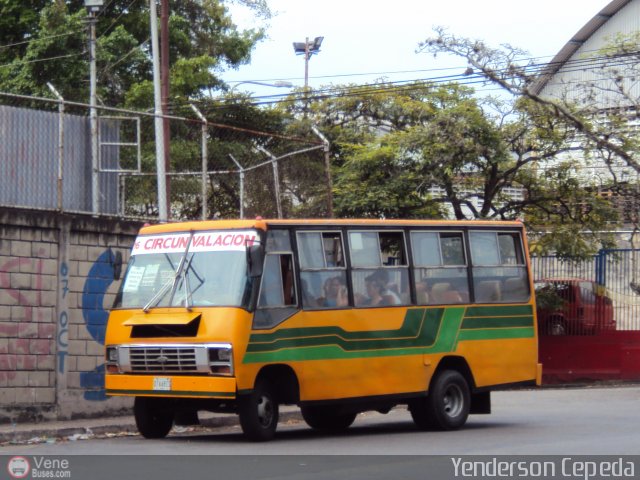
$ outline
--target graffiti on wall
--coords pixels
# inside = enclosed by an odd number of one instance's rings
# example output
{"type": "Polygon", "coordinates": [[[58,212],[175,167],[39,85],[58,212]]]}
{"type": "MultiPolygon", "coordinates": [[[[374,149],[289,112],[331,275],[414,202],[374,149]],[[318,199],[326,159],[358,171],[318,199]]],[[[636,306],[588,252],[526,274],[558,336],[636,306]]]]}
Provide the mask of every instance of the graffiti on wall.
{"type": "MultiPolygon", "coordinates": [[[[13,346],[11,352],[7,349],[0,351],[0,382],[6,382],[16,379],[18,370],[33,370],[37,368],[34,353],[51,353],[50,340],[55,337],[56,348],[55,367],[57,372],[64,374],[68,369],[70,315],[66,302],[62,303],[54,323],[44,316],[51,313],[52,307],[42,308],[42,293],[45,286],[42,275],[43,269],[43,258],[16,257],[0,263],[0,289],[8,296],[10,303],[18,307],[11,313],[12,321],[0,323],[0,337],[10,338],[13,346]],[[12,282],[12,275],[22,273],[29,275],[22,285],[12,282]]],[[[105,295],[115,280],[120,277],[121,261],[121,254],[108,248],[102,253],[91,266],[84,284],[81,296],[81,308],[85,326],[92,339],[103,346],[109,310],[104,307],[105,295]]],[[[98,401],[107,399],[104,390],[104,365],[99,365],[93,371],[80,373],[80,386],[85,389],[84,399],[98,401]]],[[[70,292],[70,274],[68,262],[60,262],[57,281],[58,299],[66,300],[70,292]]],[[[44,257],[45,251],[39,250],[38,257],[44,257]]]]}
{"type": "MultiPolygon", "coordinates": [[[[85,282],[82,294],[82,311],[86,328],[93,339],[100,344],[104,345],[107,321],[109,314],[108,310],[104,308],[104,299],[107,292],[113,282],[120,277],[121,259],[120,253],[115,253],[109,248],[102,253],[94,263],[90,269],[85,282]]],[[[104,364],[100,364],[93,371],[80,373],[80,386],[85,389],[84,398],[91,401],[102,401],[107,399],[104,387],[104,375],[105,369],[104,364]]]]}
{"type": "MultiPolygon", "coordinates": [[[[64,373],[65,369],[65,361],[68,351],[68,327],[69,319],[67,309],[63,308],[59,315],[58,320],[57,349],[57,357],[58,373],[64,373]]],[[[59,275],[59,280],[60,298],[65,299],[69,291],[69,275],[67,263],[62,262],[60,266],[59,275]]]]}
{"type": "MultiPolygon", "coordinates": [[[[31,322],[38,322],[42,320],[43,311],[38,308],[41,304],[42,276],[43,262],[42,258],[33,259],[22,257],[9,259],[0,265],[0,290],[6,292],[9,297],[13,298],[22,309],[22,315],[13,322],[0,325],[0,337],[15,339],[14,354],[9,354],[8,351],[0,353],[0,382],[13,381],[17,376],[17,371],[20,363],[22,368],[36,367],[30,364],[35,362],[30,350],[30,332],[33,327],[31,322]],[[30,297],[24,293],[22,288],[12,287],[11,282],[11,273],[21,273],[21,271],[35,272],[34,283],[31,288],[35,293],[30,297]]],[[[38,254],[41,258],[45,252],[39,249],[38,254]]]]}

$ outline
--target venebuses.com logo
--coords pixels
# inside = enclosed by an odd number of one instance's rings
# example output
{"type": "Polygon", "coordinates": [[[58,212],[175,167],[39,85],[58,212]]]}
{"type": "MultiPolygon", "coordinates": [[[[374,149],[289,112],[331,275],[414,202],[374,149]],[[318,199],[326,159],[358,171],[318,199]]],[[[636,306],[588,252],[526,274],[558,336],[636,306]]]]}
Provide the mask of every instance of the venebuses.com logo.
{"type": "Polygon", "coordinates": [[[19,479],[26,478],[30,471],[31,467],[29,461],[25,457],[19,456],[14,456],[8,461],[7,468],[9,475],[13,478],[19,479]]]}
{"type": "Polygon", "coordinates": [[[68,479],[72,477],[71,472],[70,460],[63,458],[50,458],[43,456],[35,456],[28,459],[23,456],[12,456],[7,463],[7,470],[11,478],[15,479],[34,478],[45,478],[68,479]]]}

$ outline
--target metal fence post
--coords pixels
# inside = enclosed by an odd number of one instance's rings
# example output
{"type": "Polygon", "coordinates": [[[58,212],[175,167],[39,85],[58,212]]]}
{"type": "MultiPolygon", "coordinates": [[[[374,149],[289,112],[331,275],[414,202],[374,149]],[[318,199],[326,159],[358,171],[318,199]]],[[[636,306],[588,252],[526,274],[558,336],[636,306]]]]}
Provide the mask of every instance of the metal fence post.
{"type": "Polygon", "coordinates": [[[595,267],[595,280],[597,284],[604,286],[606,285],[606,271],[607,255],[608,251],[601,248],[596,256],[595,267]]]}
{"type": "Polygon", "coordinates": [[[190,105],[192,109],[200,119],[202,121],[201,134],[201,144],[202,166],[202,175],[201,179],[202,183],[201,189],[202,201],[202,220],[206,220],[208,216],[207,197],[208,189],[207,185],[208,177],[208,151],[207,147],[208,129],[208,124],[207,120],[201,112],[192,103],[190,105]]]}
{"type": "Polygon", "coordinates": [[[271,158],[272,168],[273,168],[274,182],[275,193],[277,213],[277,218],[283,218],[280,194],[279,176],[278,169],[278,158],[270,152],[265,149],[266,148],[259,146],[261,147],[257,147],[259,151],[261,151],[271,158]]]}
{"type": "Polygon", "coordinates": [[[244,169],[240,163],[235,159],[233,155],[229,154],[229,156],[239,169],[240,194],[240,198],[239,202],[240,204],[239,209],[239,213],[240,219],[244,219],[244,182],[245,174],[244,169]]]}
{"type": "Polygon", "coordinates": [[[64,154],[64,112],[65,108],[64,103],[64,99],[51,83],[47,82],[48,87],[57,98],[59,100],[58,105],[59,115],[58,138],[58,162],[57,185],[57,208],[59,211],[63,211],[63,176],[64,154]]]}

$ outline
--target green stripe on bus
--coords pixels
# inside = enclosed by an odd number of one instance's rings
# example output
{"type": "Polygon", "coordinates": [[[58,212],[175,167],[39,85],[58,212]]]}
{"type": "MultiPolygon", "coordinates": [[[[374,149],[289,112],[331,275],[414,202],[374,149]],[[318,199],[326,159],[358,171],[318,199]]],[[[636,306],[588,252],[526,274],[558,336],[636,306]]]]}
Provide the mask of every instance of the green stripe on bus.
{"type": "MultiPolygon", "coordinates": [[[[404,321],[400,329],[392,330],[357,331],[346,331],[338,326],[320,327],[292,328],[280,329],[271,333],[253,333],[249,338],[250,347],[257,345],[259,349],[261,345],[273,345],[286,340],[297,340],[307,337],[336,337],[348,341],[367,340],[390,339],[404,337],[414,337],[418,335],[426,309],[409,309],[406,314],[404,321]]],[[[441,317],[443,309],[432,309],[429,316],[441,317]]]]}
{"type": "MultiPolygon", "coordinates": [[[[421,355],[427,353],[438,353],[451,351],[455,342],[458,329],[455,324],[459,325],[460,319],[450,318],[449,322],[455,328],[446,328],[438,335],[437,340],[433,345],[421,347],[383,348],[367,349],[369,350],[346,351],[336,345],[331,345],[301,348],[289,348],[277,351],[272,351],[252,353],[247,353],[244,358],[244,363],[262,363],[280,361],[326,360],[335,359],[347,359],[396,356],[421,355]]],[[[443,324],[449,320],[445,317],[443,324]]]]}
{"type": "Polygon", "coordinates": [[[527,328],[510,328],[488,329],[477,329],[461,330],[458,338],[458,342],[462,341],[479,340],[493,340],[506,339],[529,338],[533,337],[535,333],[533,327],[529,327],[527,328]]]}
{"type": "Polygon", "coordinates": [[[511,306],[473,307],[456,306],[444,308],[408,308],[402,327],[394,330],[360,331],[346,331],[339,327],[314,327],[281,329],[270,333],[252,333],[243,363],[260,363],[284,361],[322,360],[409,355],[449,352],[453,351],[459,341],[511,338],[526,338],[534,336],[532,310],[530,306],[511,306]]]}
{"type": "Polygon", "coordinates": [[[386,348],[405,348],[431,345],[435,342],[438,330],[443,317],[444,309],[413,309],[408,311],[402,326],[395,330],[387,330],[348,332],[338,327],[323,327],[292,329],[286,329],[281,332],[281,338],[277,338],[274,334],[266,334],[271,341],[264,342],[261,334],[252,334],[247,350],[248,353],[273,351],[291,348],[299,348],[332,345],[336,345],[345,351],[381,349],[386,348]]]}
{"type": "MultiPolygon", "coordinates": [[[[257,363],[279,361],[290,361],[358,358],[409,355],[415,355],[451,351],[455,342],[462,318],[464,307],[444,309],[413,309],[412,312],[422,312],[421,317],[414,313],[410,317],[421,319],[421,327],[416,337],[412,338],[392,338],[380,339],[376,342],[371,340],[335,342],[335,338],[318,337],[318,341],[325,343],[311,346],[302,346],[280,343],[281,348],[273,350],[274,344],[260,351],[247,352],[243,360],[244,363],[257,363]]],[[[369,334],[375,332],[358,332],[364,334],[369,334]]]]}
{"type": "Polygon", "coordinates": [[[533,326],[533,316],[513,317],[470,317],[465,316],[462,325],[462,329],[498,328],[511,327],[529,327],[533,326]]]}
{"type": "Polygon", "coordinates": [[[473,306],[467,308],[466,317],[486,317],[509,316],[529,316],[533,315],[533,307],[530,305],[508,305],[504,306],[498,305],[493,305],[491,306],[473,306]]]}

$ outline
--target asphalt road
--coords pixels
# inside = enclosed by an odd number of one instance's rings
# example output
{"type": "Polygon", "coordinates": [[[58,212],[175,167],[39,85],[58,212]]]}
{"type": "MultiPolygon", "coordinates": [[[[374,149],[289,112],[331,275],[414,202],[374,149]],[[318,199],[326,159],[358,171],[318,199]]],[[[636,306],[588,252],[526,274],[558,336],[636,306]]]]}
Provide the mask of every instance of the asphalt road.
{"type": "Polygon", "coordinates": [[[291,421],[280,425],[275,439],[270,442],[257,444],[246,441],[237,425],[220,429],[173,432],[163,440],[146,440],[137,435],[29,445],[8,446],[0,448],[0,455],[254,455],[295,455],[302,456],[327,455],[476,455],[640,455],[640,386],[589,388],[542,389],[496,392],[492,393],[493,411],[492,415],[472,415],[463,430],[453,432],[425,432],[416,430],[408,412],[402,408],[392,410],[389,414],[369,413],[361,414],[351,428],[342,434],[320,434],[311,430],[303,422],[291,421]]]}

